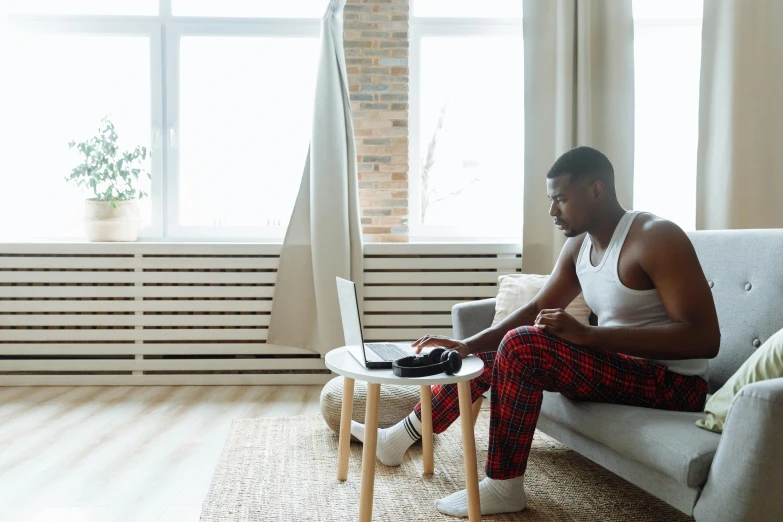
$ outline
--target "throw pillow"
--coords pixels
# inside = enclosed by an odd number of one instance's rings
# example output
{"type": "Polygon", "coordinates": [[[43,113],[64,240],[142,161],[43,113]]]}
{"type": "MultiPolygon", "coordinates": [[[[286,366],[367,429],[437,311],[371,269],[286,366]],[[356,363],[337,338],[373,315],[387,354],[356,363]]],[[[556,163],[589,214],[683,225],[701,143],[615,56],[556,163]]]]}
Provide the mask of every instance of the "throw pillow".
{"type": "Polygon", "coordinates": [[[700,419],[695,423],[701,428],[718,433],[722,432],[732,401],[744,385],[773,378],[783,377],[783,328],[773,335],[760,347],[753,353],[737,371],[707,402],[705,406],[706,419],[700,419]]]}
{"type": "MultiPolygon", "coordinates": [[[[551,276],[534,274],[507,274],[499,277],[499,288],[496,300],[496,312],[492,322],[493,327],[513,312],[527,304],[536,296],[551,276]]],[[[570,305],[566,307],[565,311],[584,324],[589,326],[589,318],[591,311],[585,302],[583,297],[580,293],[570,305]]]]}

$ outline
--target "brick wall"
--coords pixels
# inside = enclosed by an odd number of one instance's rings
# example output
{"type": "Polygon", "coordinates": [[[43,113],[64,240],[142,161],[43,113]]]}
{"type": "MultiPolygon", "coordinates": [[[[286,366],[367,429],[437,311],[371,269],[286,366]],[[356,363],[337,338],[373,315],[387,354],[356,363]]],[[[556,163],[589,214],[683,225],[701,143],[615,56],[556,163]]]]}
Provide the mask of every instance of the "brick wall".
{"type": "Polygon", "coordinates": [[[345,51],[357,151],[361,219],[365,241],[407,242],[409,238],[407,225],[409,192],[408,177],[408,120],[409,114],[408,95],[409,85],[408,52],[409,0],[347,0],[344,16],[345,51]]]}

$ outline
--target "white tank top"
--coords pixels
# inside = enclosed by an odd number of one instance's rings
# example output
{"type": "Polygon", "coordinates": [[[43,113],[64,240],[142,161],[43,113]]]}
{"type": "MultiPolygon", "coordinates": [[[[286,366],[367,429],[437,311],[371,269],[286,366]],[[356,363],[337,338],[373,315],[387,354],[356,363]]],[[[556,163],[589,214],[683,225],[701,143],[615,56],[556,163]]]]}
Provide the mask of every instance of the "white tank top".
{"type": "MultiPolygon", "coordinates": [[[[590,260],[592,243],[589,234],[585,237],[576,262],[576,272],[581,285],[585,302],[597,316],[599,326],[616,327],[639,327],[666,324],[671,322],[666,312],[657,289],[643,290],[636,290],[626,287],[621,281],[618,274],[618,265],[619,255],[634,219],[639,212],[629,211],[621,218],[614,232],[607,250],[598,266],[593,266],[590,260]]],[[[683,375],[698,375],[706,380],[708,372],[708,359],[651,360],[668,366],[670,371],[683,375]]]]}

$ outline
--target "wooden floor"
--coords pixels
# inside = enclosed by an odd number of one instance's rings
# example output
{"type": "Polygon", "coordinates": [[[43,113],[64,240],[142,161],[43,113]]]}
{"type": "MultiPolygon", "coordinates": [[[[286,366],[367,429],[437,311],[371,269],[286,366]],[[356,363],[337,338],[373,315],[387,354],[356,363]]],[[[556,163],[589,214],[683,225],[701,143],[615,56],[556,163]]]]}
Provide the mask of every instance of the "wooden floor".
{"type": "Polygon", "coordinates": [[[279,417],[319,413],[320,386],[127,386],[109,387],[86,386],[82,387],[0,387],[0,522],[91,522],[124,521],[154,522],[197,521],[216,465],[225,442],[232,420],[257,417],[279,417]]]}

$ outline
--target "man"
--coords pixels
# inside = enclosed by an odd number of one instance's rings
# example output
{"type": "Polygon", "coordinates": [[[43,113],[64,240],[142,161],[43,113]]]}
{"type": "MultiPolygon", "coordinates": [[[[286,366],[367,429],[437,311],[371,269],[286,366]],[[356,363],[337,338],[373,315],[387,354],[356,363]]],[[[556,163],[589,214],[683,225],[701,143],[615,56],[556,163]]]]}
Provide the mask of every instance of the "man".
{"type": "MultiPolygon", "coordinates": [[[[707,359],[716,357],[721,339],[712,295],[690,240],[677,225],[651,214],[625,211],[616,199],[613,166],[603,153],[588,147],[577,147],[560,156],[547,175],[547,189],[553,223],[568,237],[547,283],[533,300],[498,324],[462,341],[440,336],[426,336],[413,343],[417,350],[439,346],[457,350],[463,358],[474,353],[485,362],[485,372],[470,383],[473,402],[492,387],[490,428],[486,475],[479,488],[482,514],[522,511],[526,506],[523,479],[544,391],[558,392],[573,400],[597,401],[690,412],[703,410],[706,397],[707,359]],[[581,292],[598,319],[598,326],[584,325],[562,310],[581,292]]],[[[404,452],[421,435],[421,404],[407,417],[393,427],[379,431],[377,456],[385,465],[400,465],[404,452]]],[[[433,431],[441,433],[459,416],[457,385],[433,386],[433,431]]],[[[467,496],[464,490],[434,502],[441,513],[467,517],[467,496]]],[[[352,434],[364,441],[364,425],[352,422],[352,434]]]]}

